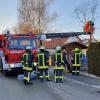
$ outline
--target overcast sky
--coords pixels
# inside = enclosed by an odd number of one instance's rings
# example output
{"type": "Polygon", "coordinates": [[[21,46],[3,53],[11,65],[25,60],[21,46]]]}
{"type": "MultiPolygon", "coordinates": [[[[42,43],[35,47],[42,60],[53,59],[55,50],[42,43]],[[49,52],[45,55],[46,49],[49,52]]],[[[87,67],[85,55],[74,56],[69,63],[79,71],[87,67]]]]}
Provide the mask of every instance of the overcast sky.
{"type": "MultiPolygon", "coordinates": [[[[59,17],[57,19],[53,24],[53,25],[50,26],[51,29],[55,29],[56,32],[71,32],[75,31],[76,32],[83,31],[83,27],[81,23],[76,19],[73,16],[73,12],[74,8],[78,5],[83,1],[87,1],[85,0],[54,0],[56,1],[52,4],[51,9],[50,11],[53,12],[57,12],[59,17]]],[[[18,0],[0,0],[0,32],[1,32],[5,29],[11,28],[12,26],[16,25],[17,21],[17,16],[18,0]]],[[[95,38],[100,39],[100,34],[99,36],[100,32],[100,10],[99,12],[100,8],[100,4],[98,7],[97,14],[97,19],[95,25],[96,29],[95,34],[95,38]]],[[[98,5],[100,2],[100,0],[98,0],[98,5]]]]}

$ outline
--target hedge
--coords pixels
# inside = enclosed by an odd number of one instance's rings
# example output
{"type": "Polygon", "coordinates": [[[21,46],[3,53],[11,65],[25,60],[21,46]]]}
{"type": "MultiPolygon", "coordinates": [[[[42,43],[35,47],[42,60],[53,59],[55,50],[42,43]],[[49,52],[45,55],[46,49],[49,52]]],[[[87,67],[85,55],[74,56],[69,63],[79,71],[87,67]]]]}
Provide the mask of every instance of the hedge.
{"type": "Polygon", "coordinates": [[[100,76],[100,42],[95,42],[97,43],[92,43],[90,44],[87,52],[88,60],[88,72],[97,76],[100,76]]]}

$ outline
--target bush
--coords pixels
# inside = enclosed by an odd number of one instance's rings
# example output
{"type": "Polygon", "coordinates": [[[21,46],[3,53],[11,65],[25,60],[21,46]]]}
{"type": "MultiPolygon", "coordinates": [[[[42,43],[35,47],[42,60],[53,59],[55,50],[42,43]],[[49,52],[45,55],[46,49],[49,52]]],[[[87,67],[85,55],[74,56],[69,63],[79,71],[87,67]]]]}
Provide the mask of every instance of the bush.
{"type": "Polygon", "coordinates": [[[92,43],[90,44],[87,52],[88,60],[88,72],[95,75],[100,76],[100,42],[95,42],[97,43],[92,43]]]}

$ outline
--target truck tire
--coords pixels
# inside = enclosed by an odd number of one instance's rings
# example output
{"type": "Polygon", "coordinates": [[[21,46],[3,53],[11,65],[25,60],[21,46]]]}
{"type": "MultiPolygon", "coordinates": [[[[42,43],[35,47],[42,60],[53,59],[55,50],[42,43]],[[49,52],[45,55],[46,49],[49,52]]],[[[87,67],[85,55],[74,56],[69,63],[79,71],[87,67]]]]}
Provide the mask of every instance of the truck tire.
{"type": "Polygon", "coordinates": [[[3,73],[3,66],[2,59],[0,59],[0,72],[3,73]]]}

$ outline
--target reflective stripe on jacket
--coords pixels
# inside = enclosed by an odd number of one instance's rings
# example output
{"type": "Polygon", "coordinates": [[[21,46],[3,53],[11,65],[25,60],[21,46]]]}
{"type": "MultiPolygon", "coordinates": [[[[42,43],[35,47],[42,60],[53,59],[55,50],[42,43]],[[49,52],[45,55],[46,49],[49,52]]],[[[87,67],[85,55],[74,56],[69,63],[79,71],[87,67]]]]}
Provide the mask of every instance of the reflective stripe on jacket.
{"type": "Polygon", "coordinates": [[[38,56],[38,63],[39,69],[44,69],[49,67],[46,65],[46,61],[45,54],[43,53],[39,53],[38,56]]]}
{"type": "Polygon", "coordinates": [[[55,53],[55,60],[56,62],[54,70],[55,69],[64,69],[64,66],[62,65],[63,61],[63,54],[61,53],[55,53]]]}
{"type": "Polygon", "coordinates": [[[79,66],[80,68],[81,64],[81,57],[80,52],[75,52],[73,56],[73,59],[72,66],[77,66],[78,67],[79,66]]]}
{"type": "Polygon", "coordinates": [[[22,57],[22,59],[23,69],[26,70],[31,71],[33,66],[33,61],[34,57],[32,53],[24,53],[22,57]]]}

